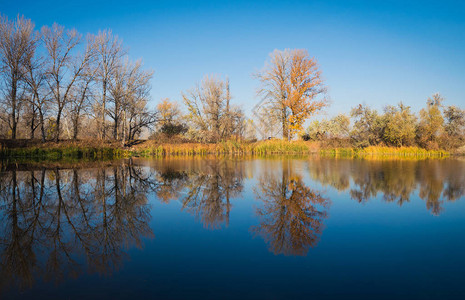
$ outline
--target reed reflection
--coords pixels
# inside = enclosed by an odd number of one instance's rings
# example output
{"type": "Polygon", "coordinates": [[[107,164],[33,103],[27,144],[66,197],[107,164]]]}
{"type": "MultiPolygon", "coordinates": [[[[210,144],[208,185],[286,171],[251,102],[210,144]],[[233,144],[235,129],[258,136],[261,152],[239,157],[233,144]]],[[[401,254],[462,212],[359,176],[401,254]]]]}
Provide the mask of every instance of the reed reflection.
{"type": "Polygon", "coordinates": [[[129,164],[121,164],[117,166],[94,169],[37,169],[26,171],[11,170],[0,174],[0,215],[1,219],[0,240],[0,287],[17,287],[24,288],[32,286],[37,279],[59,282],[67,278],[79,276],[85,271],[107,275],[118,269],[127,257],[126,250],[131,247],[142,247],[142,238],[154,236],[148,224],[150,217],[150,208],[147,202],[146,194],[151,185],[148,175],[144,176],[143,169],[129,164]]]}
{"type": "Polygon", "coordinates": [[[405,160],[339,159],[312,158],[307,166],[311,177],[324,185],[329,185],[340,191],[348,191],[352,199],[362,203],[369,201],[379,195],[387,202],[394,202],[401,206],[410,200],[413,194],[417,192],[419,197],[425,201],[426,207],[433,215],[439,215],[443,210],[444,201],[453,201],[465,195],[465,162],[461,160],[448,159],[444,160],[405,160]]]}
{"type": "Polygon", "coordinates": [[[306,255],[310,247],[316,246],[318,242],[324,226],[324,220],[327,218],[330,201],[319,192],[306,186],[302,179],[301,174],[293,169],[292,164],[288,161],[283,161],[281,170],[278,173],[270,171],[265,171],[259,179],[258,185],[255,189],[256,198],[261,202],[256,212],[260,224],[251,228],[251,230],[256,236],[261,236],[269,246],[269,250],[275,254],[294,255],[306,255]]]}

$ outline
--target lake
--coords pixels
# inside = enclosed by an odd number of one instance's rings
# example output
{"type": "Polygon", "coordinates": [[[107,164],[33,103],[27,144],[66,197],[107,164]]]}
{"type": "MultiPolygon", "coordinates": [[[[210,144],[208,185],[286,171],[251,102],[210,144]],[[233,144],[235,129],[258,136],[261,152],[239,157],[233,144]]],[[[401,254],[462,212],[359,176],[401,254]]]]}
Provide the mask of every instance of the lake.
{"type": "Polygon", "coordinates": [[[307,157],[233,158],[197,158],[130,159],[106,162],[3,164],[0,174],[0,298],[35,299],[91,299],[116,298],[200,299],[465,299],[465,160],[452,158],[416,160],[337,159],[312,156],[307,157]]]}

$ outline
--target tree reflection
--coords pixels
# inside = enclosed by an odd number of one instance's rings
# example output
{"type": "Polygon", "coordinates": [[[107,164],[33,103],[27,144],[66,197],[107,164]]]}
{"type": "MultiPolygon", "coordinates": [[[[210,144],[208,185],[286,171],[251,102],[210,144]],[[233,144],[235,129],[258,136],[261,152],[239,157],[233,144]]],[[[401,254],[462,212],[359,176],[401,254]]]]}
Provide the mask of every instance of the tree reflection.
{"type": "Polygon", "coordinates": [[[262,237],[269,246],[269,248],[274,254],[295,255],[306,255],[309,248],[317,244],[323,228],[323,224],[324,220],[327,216],[327,211],[330,203],[328,199],[323,197],[319,192],[305,186],[301,176],[292,170],[292,166],[288,164],[290,162],[283,162],[282,172],[281,176],[266,171],[259,180],[258,186],[255,190],[256,196],[262,203],[256,211],[259,221],[259,225],[251,228],[254,234],[262,237]]]}
{"type": "Polygon", "coordinates": [[[352,181],[349,193],[354,200],[363,203],[380,195],[386,202],[395,202],[400,206],[409,201],[414,193],[418,190],[418,196],[426,202],[426,207],[434,215],[439,215],[443,209],[444,200],[451,201],[457,199],[465,195],[465,162],[458,160],[389,160],[351,159],[334,159],[314,158],[308,165],[309,171],[312,177],[324,185],[329,185],[340,191],[346,190],[348,186],[339,183],[352,181]]]}
{"type": "Polygon", "coordinates": [[[1,238],[0,236],[1,265],[0,269],[1,283],[2,287],[10,284],[15,284],[21,287],[29,286],[33,281],[33,273],[36,267],[36,258],[33,250],[34,230],[37,223],[31,215],[31,205],[23,196],[27,195],[32,191],[25,191],[23,195],[23,182],[18,181],[18,176],[16,170],[9,173],[2,173],[1,180],[1,187],[0,191],[2,199],[8,199],[8,202],[2,202],[1,238]]]}
{"type": "Polygon", "coordinates": [[[45,280],[58,282],[68,277],[78,276],[85,270],[107,275],[120,266],[127,254],[126,250],[131,246],[142,247],[142,237],[152,237],[153,234],[148,224],[150,219],[150,208],[147,203],[146,194],[153,185],[153,179],[138,167],[131,164],[123,164],[110,168],[106,167],[98,169],[65,169],[55,168],[51,170],[44,169],[27,171],[14,170],[0,173],[0,215],[1,219],[0,246],[1,263],[0,268],[1,276],[0,283],[1,287],[16,286],[22,288],[33,286],[35,277],[41,277],[45,280]]]}
{"type": "Polygon", "coordinates": [[[185,188],[189,178],[185,171],[178,171],[172,168],[168,167],[160,172],[157,178],[160,184],[157,189],[157,196],[160,201],[167,203],[171,200],[173,200],[181,198],[181,192],[183,188],[185,188]]]}
{"type": "Polygon", "coordinates": [[[229,225],[229,217],[232,206],[231,202],[231,198],[236,197],[242,192],[243,186],[243,173],[242,164],[231,160],[214,160],[210,161],[205,161],[203,168],[198,168],[189,174],[186,186],[187,190],[187,196],[182,199],[183,208],[197,216],[206,228],[215,229],[221,227],[221,224],[229,225]]]}

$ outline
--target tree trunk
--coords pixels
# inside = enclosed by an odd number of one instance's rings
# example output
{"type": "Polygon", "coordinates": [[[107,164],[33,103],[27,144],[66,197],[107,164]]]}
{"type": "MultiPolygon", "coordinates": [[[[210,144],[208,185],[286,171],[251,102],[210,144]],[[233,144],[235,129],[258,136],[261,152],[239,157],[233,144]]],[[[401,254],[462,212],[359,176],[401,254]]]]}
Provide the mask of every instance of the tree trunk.
{"type": "Polygon", "coordinates": [[[12,107],[11,116],[12,122],[11,126],[12,132],[11,138],[14,139],[16,139],[17,124],[16,114],[17,106],[16,100],[17,102],[17,90],[16,81],[13,77],[12,81],[11,100],[12,107]]]}
{"type": "Polygon", "coordinates": [[[60,132],[60,125],[62,109],[60,108],[59,108],[56,121],[56,136],[55,141],[58,142],[59,142],[60,132]]]}
{"type": "Polygon", "coordinates": [[[73,140],[77,140],[78,133],[79,129],[79,118],[77,117],[76,116],[73,120],[73,140]]]}
{"type": "Polygon", "coordinates": [[[33,140],[35,136],[35,128],[36,130],[35,123],[35,118],[34,113],[31,121],[30,130],[31,130],[30,133],[30,139],[33,140]]]}
{"type": "Polygon", "coordinates": [[[282,123],[283,139],[288,140],[289,140],[288,124],[287,121],[286,111],[285,107],[282,111],[282,123]]]}
{"type": "Polygon", "coordinates": [[[118,114],[119,108],[118,100],[116,100],[115,107],[114,127],[113,132],[114,139],[117,140],[118,138],[118,134],[119,118],[118,114]]]}
{"type": "Polygon", "coordinates": [[[105,119],[106,101],[106,80],[103,80],[103,89],[102,106],[102,110],[101,114],[102,114],[101,118],[102,130],[102,140],[106,139],[105,138],[106,133],[105,126],[105,119]]]}
{"type": "Polygon", "coordinates": [[[41,129],[41,136],[42,142],[45,142],[46,140],[46,136],[44,120],[43,114],[41,109],[39,109],[39,117],[41,129]]]}

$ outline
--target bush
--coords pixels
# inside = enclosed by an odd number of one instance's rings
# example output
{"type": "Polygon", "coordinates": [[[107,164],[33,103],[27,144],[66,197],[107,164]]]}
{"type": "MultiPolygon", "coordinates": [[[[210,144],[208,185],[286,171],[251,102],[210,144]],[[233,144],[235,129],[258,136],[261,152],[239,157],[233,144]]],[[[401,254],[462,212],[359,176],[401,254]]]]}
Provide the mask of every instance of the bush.
{"type": "Polygon", "coordinates": [[[187,125],[183,124],[177,124],[169,123],[164,123],[159,131],[165,134],[169,137],[171,137],[175,135],[185,134],[188,130],[188,129],[187,125]]]}

